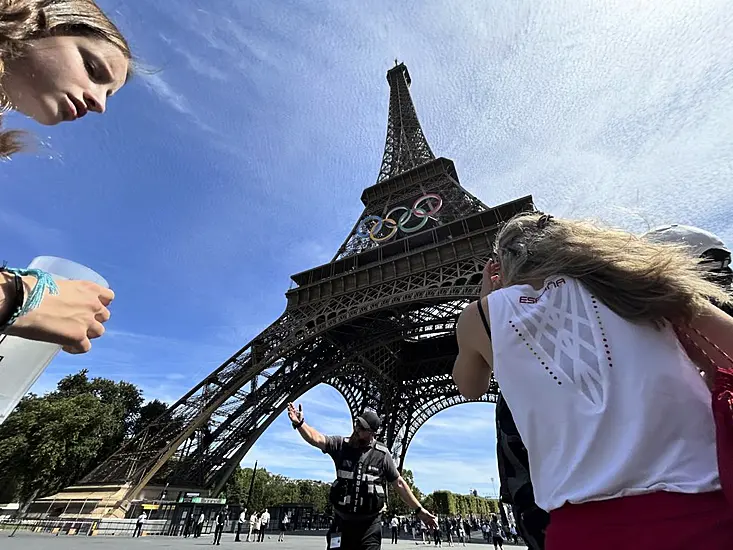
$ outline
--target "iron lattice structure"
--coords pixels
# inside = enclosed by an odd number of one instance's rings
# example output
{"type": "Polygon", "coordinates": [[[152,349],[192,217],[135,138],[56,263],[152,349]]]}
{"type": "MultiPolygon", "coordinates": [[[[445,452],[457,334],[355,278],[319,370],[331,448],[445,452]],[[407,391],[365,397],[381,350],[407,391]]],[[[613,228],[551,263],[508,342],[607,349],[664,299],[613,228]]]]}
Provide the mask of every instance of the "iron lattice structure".
{"type": "Polygon", "coordinates": [[[409,91],[411,80],[409,73],[405,65],[396,63],[395,67],[386,73],[390,88],[390,97],[387,132],[383,157],[377,183],[381,182],[428,162],[435,157],[425,137],[417,116],[409,91]]]}
{"type": "MultiPolygon", "coordinates": [[[[479,294],[482,268],[490,256],[497,227],[517,213],[533,208],[530,196],[490,209],[460,186],[453,162],[444,158],[435,159],[423,135],[407,87],[410,81],[406,67],[399,63],[386,74],[391,88],[387,144],[378,182],[363,192],[364,213],[331,262],[291,277],[297,286],[287,292],[287,307],[282,316],[187,393],[165,413],[85,478],[87,484],[131,484],[127,499],[132,499],[149,483],[204,488],[216,495],[251,447],[289,403],[320,383],[330,384],[342,394],[354,418],[368,407],[384,417],[380,438],[391,448],[401,469],[411,438],[431,416],[463,401],[450,377],[457,350],[454,325],[461,310],[479,294]]],[[[494,384],[482,401],[494,401],[498,390],[494,384]]]]}

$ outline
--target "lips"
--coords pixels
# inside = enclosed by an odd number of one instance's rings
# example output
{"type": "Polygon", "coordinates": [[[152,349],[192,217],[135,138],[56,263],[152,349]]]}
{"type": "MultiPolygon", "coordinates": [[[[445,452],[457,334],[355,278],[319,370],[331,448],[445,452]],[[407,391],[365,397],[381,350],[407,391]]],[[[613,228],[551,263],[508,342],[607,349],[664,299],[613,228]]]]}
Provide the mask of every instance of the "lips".
{"type": "Polygon", "coordinates": [[[74,120],[82,117],[86,115],[88,111],[85,103],[71,95],[67,95],[68,105],[68,110],[65,114],[65,120],[74,120]]]}

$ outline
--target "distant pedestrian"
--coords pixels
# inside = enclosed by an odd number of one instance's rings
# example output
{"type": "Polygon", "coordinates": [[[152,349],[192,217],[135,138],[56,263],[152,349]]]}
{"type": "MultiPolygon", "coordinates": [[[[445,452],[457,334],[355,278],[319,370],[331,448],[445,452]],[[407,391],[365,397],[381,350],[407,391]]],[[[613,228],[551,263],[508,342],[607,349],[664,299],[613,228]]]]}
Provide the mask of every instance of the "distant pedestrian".
{"type": "Polygon", "coordinates": [[[445,517],[444,521],[443,526],[445,533],[447,542],[449,547],[453,547],[453,524],[451,519],[445,517]]]}
{"type": "Polygon", "coordinates": [[[215,527],[214,540],[213,545],[220,545],[221,538],[225,524],[227,513],[225,508],[224,510],[220,510],[215,519],[215,527]]]}
{"type": "Polygon", "coordinates": [[[133,534],[133,538],[136,537],[140,537],[142,533],[142,529],[145,522],[147,518],[147,514],[144,512],[138,516],[133,534]]]}
{"type": "Polygon", "coordinates": [[[398,536],[399,525],[399,521],[397,517],[393,516],[390,523],[392,539],[391,537],[391,543],[393,544],[397,544],[398,536]]]}
{"type": "Polygon", "coordinates": [[[465,548],[466,545],[466,540],[464,524],[460,519],[457,523],[457,534],[459,543],[462,543],[465,548]]]}
{"type": "Polygon", "coordinates": [[[493,543],[495,550],[499,548],[503,548],[503,531],[497,517],[493,516],[489,525],[489,531],[491,538],[491,543],[493,543]]]}
{"type": "Polygon", "coordinates": [[[442,540],[441,525],[439,521],[435,527],[434,527],[433,531],[433,535],[434,545],[437,547],[442,547],[442,540]]]}
{"type": "Polygon", "coordinates": [[[260,516],[260,520],[259,521],[260,525],[260,529],[258,542],[264,542],[265,533],[270,519],[270,513],[265,509],[260,516]]]}
{"type": "MultiPolygon", "coordinates": [[[[192,528],[194,527],[193,518],[193,514],[192,512],[188,514],[184,525],[184,529],[183,534],[184,538],[188,538],[190,536],[192,528]]],[[[194,534],[195,536],[195,531],[194,534]]]]}
{"type": "Polygon", "coordinates": [[[284,537],[288,527],[290,520],[289,515],[285,514],[280,521],[278,542],[284,542],[284,537]]]}
{"type": "Polygon", "coordinates": [[[246,542],[250,542],[250,537],[253,536],[253,541],[257,541],[258,537],[259,527],[259,518],[257,513],[253,512],[249,519],[249,528],[246,540],[246,542]]]}
{"type": "Polygon", "coordinates": [[[235,540],[235,542],[240,542],[240,534],[243,527],[247,522],[247,510],[245,507],[241,512],[238,519],[237,526],[237,530],[235,540]]]}
{"type": "Polygon", "coordinates": [[[197,538],[201,536],[205,520],[205,515],[203,511],[202,511],[198,518],[196,528],[196,533],[194,537],[195,538],[197,538]]]}

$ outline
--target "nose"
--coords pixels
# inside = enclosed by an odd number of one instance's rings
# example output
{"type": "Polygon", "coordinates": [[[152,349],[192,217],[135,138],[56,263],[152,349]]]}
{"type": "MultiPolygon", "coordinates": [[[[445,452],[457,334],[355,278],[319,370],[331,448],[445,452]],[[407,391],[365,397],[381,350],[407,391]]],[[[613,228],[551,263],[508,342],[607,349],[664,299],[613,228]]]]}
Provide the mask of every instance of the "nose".
{"type": "Polygon", "coordinates": [[[89,111],[93,111],[101,114],[105,112],[106,108],[106,95],[100,91],[96,92],[85,92],[83,98],[86,105],[89,111]]]}

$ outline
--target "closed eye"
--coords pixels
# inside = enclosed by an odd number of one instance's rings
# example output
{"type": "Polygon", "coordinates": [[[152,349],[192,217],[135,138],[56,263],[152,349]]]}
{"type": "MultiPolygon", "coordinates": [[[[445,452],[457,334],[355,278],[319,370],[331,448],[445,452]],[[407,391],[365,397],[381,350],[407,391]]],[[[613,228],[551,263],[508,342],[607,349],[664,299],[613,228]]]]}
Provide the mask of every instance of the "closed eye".
{"type": "Polygon", "coordinates": [[[113,82],[114,78],[110,69],[101,59],[87,49],[82,48],[80,50],[85,69],[89,75],[90,79],[96,83],[105,85],[113,82]]]}
{"type": "Polygon", "coordinates": [[[93,81],[98,82],[99,80],[99,70],[95,63],[92,61],[85,59],[84,64],[86,70],[89,76],[93,81]]]}

